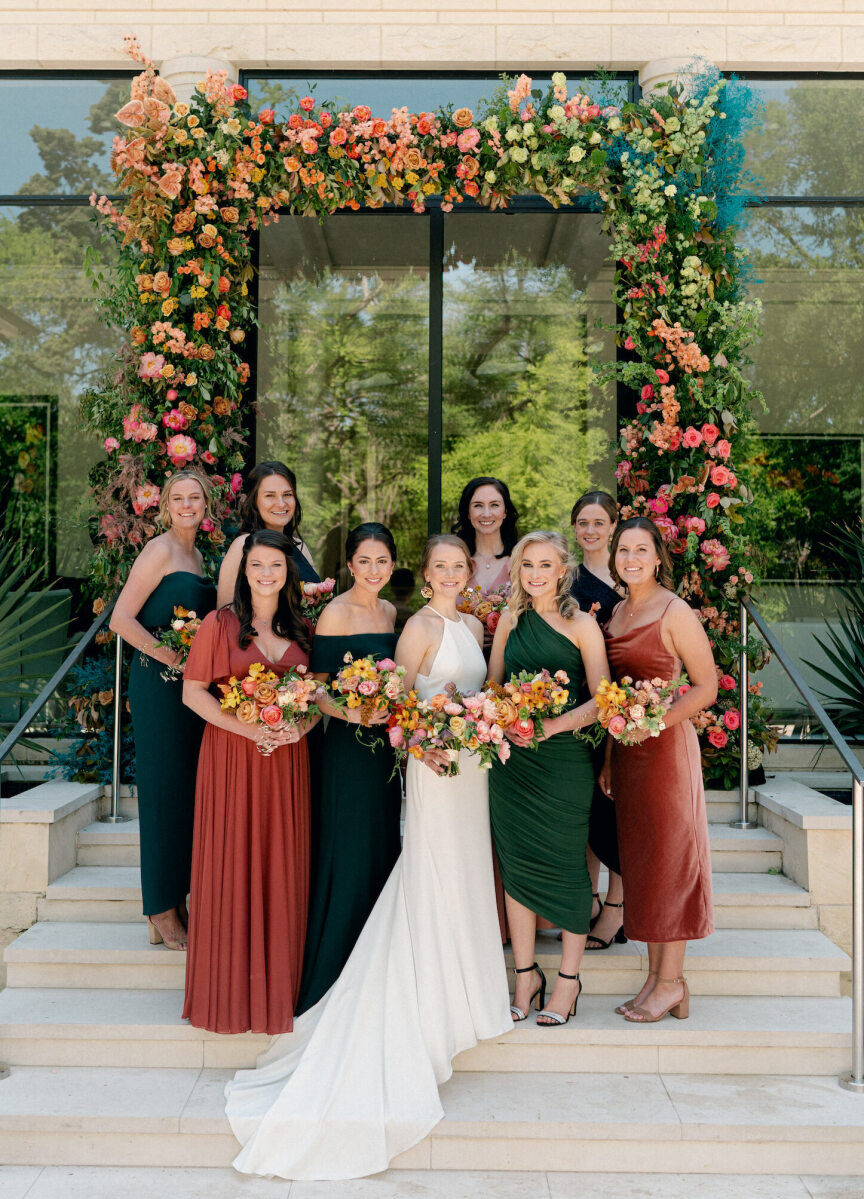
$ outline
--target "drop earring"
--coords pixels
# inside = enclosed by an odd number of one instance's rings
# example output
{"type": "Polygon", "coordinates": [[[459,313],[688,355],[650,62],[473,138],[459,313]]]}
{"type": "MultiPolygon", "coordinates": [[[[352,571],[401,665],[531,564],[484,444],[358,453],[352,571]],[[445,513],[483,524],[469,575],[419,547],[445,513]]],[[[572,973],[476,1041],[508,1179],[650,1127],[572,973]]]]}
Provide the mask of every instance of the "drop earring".
{"type": "Polygon", "coordinates": [[[432,588],[428,581],[424,583],[424,584],[420,591],[421,596],[428,601],[432,598],[433,594],[432,588]]]}

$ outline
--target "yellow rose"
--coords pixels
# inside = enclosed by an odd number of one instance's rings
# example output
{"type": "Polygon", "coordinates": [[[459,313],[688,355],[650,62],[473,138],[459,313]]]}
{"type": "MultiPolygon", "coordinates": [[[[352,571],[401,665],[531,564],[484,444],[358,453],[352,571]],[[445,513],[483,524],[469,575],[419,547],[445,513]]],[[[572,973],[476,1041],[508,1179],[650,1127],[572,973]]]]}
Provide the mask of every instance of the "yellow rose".
{"type": "Polygon", "coordinates": [[[449,721],[449,727],[456,737],[462,737],[466,727],[466,723],[464,718],[459,716],[452,716],[449,721]]]}
{"type": "Polygon", "coordinates": [[[242,723],[249,724],[257,723],[258,715],[258,705],[252,700],[247,699],[237,705],[235,714],[242,723]]]}

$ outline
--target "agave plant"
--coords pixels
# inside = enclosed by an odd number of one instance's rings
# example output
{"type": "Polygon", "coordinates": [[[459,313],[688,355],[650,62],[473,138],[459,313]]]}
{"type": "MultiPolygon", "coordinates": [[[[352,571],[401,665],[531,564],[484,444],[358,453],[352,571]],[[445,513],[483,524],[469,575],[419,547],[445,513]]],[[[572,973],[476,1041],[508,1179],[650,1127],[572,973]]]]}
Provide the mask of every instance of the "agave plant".
{"type": "Polygon", "coordinates": [[[834,540],[847,565],[847,576],[851,581],[846,590],[846,610],[837,609],[836,623],[826,626],[825,637],[815,637],[832,666],[830,670],[811,662],[806,662],[817,674],[832,684],[832,692],[819,691],[829,702],[825,705],[841,732],[856,737],[864,736],[864,540],[861,533],[847,527],[834,532],[834,540]]]}
{"type": "MultiPolygon", "coordinates": [[[[32,568],[29,557],[20,559],[15,537],[0,534],[3,548],[0,552],[0,700],[32,700],[40,682],[44,682],[44,671],[33,670],[37,662],[46,658],[45,639],[66,628],[67,618],[57,620],[51,625],[46,625],[47,618],[57,614],[68,602],[64,596],[46,604],[46,596],[50,589],[44,582],[44,567],[32,568]]],[[[16,721],[0,718],[0,742],[4,739],[16,721]]]]}

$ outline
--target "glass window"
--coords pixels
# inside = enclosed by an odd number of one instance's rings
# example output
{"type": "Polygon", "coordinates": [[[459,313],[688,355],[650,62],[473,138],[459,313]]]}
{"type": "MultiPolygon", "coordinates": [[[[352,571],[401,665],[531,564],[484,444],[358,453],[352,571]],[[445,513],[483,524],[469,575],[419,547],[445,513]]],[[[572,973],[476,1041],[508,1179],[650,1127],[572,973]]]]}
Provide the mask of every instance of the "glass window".
{"type": "Polygon", "coordinates": [[[861,152],[861,131],[864,126],[864,79],[836,77],[812,79],[777,78],[768,80],[748,79],[748,85],[764,103],[764,115],[756,127],[747,132],[745,141],[748,168],[762,181],[764,194],[775,196],[822,196],[831,197],[864,196],[864,156],[861,152]]]}
{"type": "Polygon", "coordinates": [[[261,250],[257,459],[282,459],[296,472],[303,511],[302,531],[321,575],[338,576],[346,531],[363,520],[381,520],[394,530],[402,563],[417,564],[427,531],[428,287],[429,220],[413,214],[336,215],[321,224],[304,217],[284,218],[262,231],[261,250]]]}
{"type": "MultiPolygon", "coordinates": [[[[18,512],[17,519],[34,550],[49,544],[49,569],[64,576],[83,577],[91,547],[87,531],[89,512],[88,469],[103,453],[93,434],[83,430],[78,407],[84,392],[104,380],[118,347],[118,334],[102,325],[90,281],[84,272],[85,249],[102,245],[87,207],[0,207],[0,428],[17,437],[12,455],[0,458],[3,483],[18,512]],[[7,460],[13,473],[6,475],[7,460]]],[[[110,263],[114,251],[108,244],[100,249],[103,260],[110,263]]]]}
{"type": "Polygon", "coordinates": [[[112,188],[109,160],[113,138],[121,129],[113,114],[129,99],[129,77],[72,78],[7,76],[0,78],[0,110],[2,114],[4,151],[0,161],[0,195],[88,195],[94,190],[103,192],[112,188]]]}
{"type": "Polygon", "coordinates": [[[600,393],[592,378],[592,363],[614,360],[615,348],[611,333],[598,327],[599,322],[613,323],[612,270],[599,216],[550,212],[491,217],[483,213],[459,213],[445,217],[444,334],[443,361],[444,418],[443,495],[445,526],[453,520],[462,488],[470,477],[484,473],[505,479],[521,514],[520,528],[545,527],[566,529],[573,500],[589,486],[615,490],[613,452],[616,416],[614,392],[600,393]]]}

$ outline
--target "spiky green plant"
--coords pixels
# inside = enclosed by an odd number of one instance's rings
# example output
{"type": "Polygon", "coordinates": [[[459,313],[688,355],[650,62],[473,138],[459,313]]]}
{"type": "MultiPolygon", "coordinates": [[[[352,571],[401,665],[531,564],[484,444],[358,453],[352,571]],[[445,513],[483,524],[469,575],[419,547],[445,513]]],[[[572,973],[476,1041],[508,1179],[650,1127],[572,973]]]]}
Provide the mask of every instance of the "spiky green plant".
{"type": "Polygon", "coordinates": [[[832,539],[845,560],[850,581],[845,590],[845,610],[839,609],[831,625],[826,622],[825,636],[815,638],[831,664],[832,670],[808,661],[808,666],[832,685],[831,693],[818,689],[827,702],[826,707],[842,733],[856,737],[864,736],[864,539],[861,532],[847,527],[836,531],[832,539]]]}

